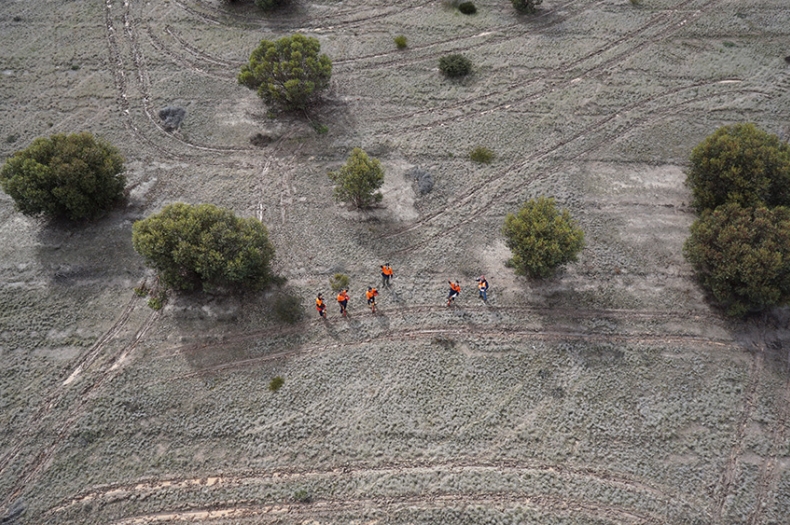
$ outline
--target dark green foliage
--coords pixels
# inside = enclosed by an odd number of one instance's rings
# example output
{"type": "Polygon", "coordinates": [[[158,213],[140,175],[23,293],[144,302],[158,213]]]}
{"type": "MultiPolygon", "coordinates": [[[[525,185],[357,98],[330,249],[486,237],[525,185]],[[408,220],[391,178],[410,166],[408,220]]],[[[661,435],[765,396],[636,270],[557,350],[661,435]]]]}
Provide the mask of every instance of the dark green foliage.
{"type": "Polygon", "coordinates": [[[721,205],[732,202],[745,206],[790,206],[790,146],[780,141],[778,137],[760,130],[753,124],[737,124],[720,128],[694,148],[691,155],[691,166],[687,175],[687,183],[693,193],[693,205],[698,211],[711,210],[721,205]]]}
{"type": "Polygon", "coordinates": [[[303,489],[298,489],[300,490],[295,491],[293,497],[294,501],[300,503],[307,504],[312,502],[312,496],[307,490],[303,489]]]}
{"type": "Polygon", "coordinates": [[[280,376],[276,376],[271,380],[269,384],[268,389],[273,392],[277,392],[283,385],[284,383],[284,379],[280,376]]]}
{"type": "Polygon", "coordinates": [[[493,151],[488,148],[484,147],[476,147],[469,153],[469,157],[472,161],[480,163],[489,164],[492,162],[495,155],[493,151]]]}
{"type": "Polygon", "coordinates": [[[473,2],[461,2],[458,7],[459,11],[463,14],[470,15],[477,13],[476,7],[473,2]]]}
{"type": "Polygon", "coordinates": [[[320,91],[328,87],[332,69],[331,61],[327,55],[320,54],[320,44],[317,39],[299,34],[281,38],[274,42],[263,39],[252,53],[248,64],[243,66],[237,78],[238,83],[257,91],[258,95],[268,104],[277,104],[288,110],[304,109],[317,98],[320,91]]]}
{"type": "Polygon", "coordinates": [[[507,214],[502,230],[513,256],[511,262],[517,274],[540,278],[551,276],[560,265],[576,260],[577,254],[584,246],[584,232],[578,228],[567,210],[558,211],[553,198],[540,197],[526,202],[517,214],[507,214]]]}
{"type": "Polygon", "coordinates": [[[407,38],[403,35],[399,35],[395,37],[394,38],[394,44],[395,42],[397,48],[400,49],[405,49],[407,46],[407,38]]]}
{"type": "Polygon", "coordinates": [[[335,292],[339,292],[340,290],[347,289],[349,285],[350,280],[348,275],[341,273],[336,273],[330,278],[329,282],[331,289],[335,292]]]}
{"type": "Polygon", "coordinates": [[[255,0],[256,6],[265,11],[270,11],[285,5],[288,3],[288,0],[255,0]]]}
{"type": "Polygon", "coordinates": [[[0,173],[0,187],[14,199],[18,210],[27,215],[45,214],[54,217],[78,220],[95,218],[121,201],[126,180],[121,174],[123,170],[123,160],[116,148],[104,141],[94,138],[89,132],[67,135],[54,135],[48,138],[38,138],[27,148],[17,152],[7,160],[0,173]]]}
{"type": "Polygon", "coordinates": [[[684,254],[693,267],[703,286],[711,291],[716,300],[725,306],[729,315],[740,316],[752,311],[758,311],[776,305],[784,305],[790,303],[790,209],[784,207],[768,208],[764,207],[744,208],[734,202],[711,211],[707,209],[691,227],[691,234],[684,246],[684,254]]]}
{"type": "Polygon", "coordinates": [[[446,77],[455,78],[465,76],[471,72],[472,65],[471,61],[462,55],[458,54],[452,54],[440,58],[439,65],[440,70],[446,77]]]}
{"type": "Polygon", "coordinates": [[[216,287],[242,287],[252,289],[259,289],[274,280],[269,266],[275,252],[268,238],[267,229],[255,218],[237,218],[231,211],[208,204],[194,206],[177,202],[166,207],[159,213],[133,224],[132,242],[135,250],[145,258],[147,264],[157,270],[161,281],[164,285],[182,290],[212,289],[216,287]]]}
{"type": "Polygon", "coordinates": [[[347,202],[357,208],[365,208],[381,201],[383,197],[381,193],[377,191],[383,184],[384,172],[379,161],[375,158],[371,158],[360,148],[354,148],[345,165],[337,171],[328,173],[329,178],[335,182],[335,198],[339,201],[347,202]]]}
{"type": "Polygon", "coordinates": [[[290,324],[295,324],[302,320],[305,314],[304,308],[300,299],[292,295],[281,295],[276,298],[274,305],[274,312],[280,321],[290,324]]]}
{"type": "Polygon", "coordinates": [[[542,4],[542,0],[512,0],[512,3],[515,9],[520,12],[530,14],[535,12],[538,5],[542,4]]]}

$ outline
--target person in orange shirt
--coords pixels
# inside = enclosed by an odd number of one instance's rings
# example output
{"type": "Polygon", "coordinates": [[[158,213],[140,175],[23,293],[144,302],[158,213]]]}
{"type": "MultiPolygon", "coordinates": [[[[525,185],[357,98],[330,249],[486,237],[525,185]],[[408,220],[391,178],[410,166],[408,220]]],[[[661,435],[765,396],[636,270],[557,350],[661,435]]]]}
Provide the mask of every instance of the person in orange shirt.
{"type": "Polygon", "coordinates": [[[455,282],[449,281],[448,282],[450,285],[450,290],[448,294],[447,301],[447,306],[449,307],[451,305],[455,298],[459,296],[461,288],[457,280],[455,282]]]}
{"type": "Polygon", "coordinates": [[[340,306],[340,312],[344,318],[347,316],[347,305],[350,298],[348,294],[348,289],[343,289],[337,296],[337,300],[340,306]]]}
{"type": "Polygon", "coordinates": [[[321,293],[320,292],[317,296],[315,301],[316,305],[316,309],[318,313],[322,318],[326,319],[326,304],[321,293]]]}
{"type": "Polygon", "coordinates": [[[385,265],[380,266],[381,270],[382,280],[382,286],[388,287],[390,286],[390,282],[393,276],[393,271],[389,263],[385,263],[385,265]]]}
{"type": "Polygon", "coordinates": [[[366,294],[367,303],[371,310],[371,312],[375,314],[377,310],[376,305],[376,296],[378,296],[378,293],[376,289],[371,287],[368,287],[366,294]]]}

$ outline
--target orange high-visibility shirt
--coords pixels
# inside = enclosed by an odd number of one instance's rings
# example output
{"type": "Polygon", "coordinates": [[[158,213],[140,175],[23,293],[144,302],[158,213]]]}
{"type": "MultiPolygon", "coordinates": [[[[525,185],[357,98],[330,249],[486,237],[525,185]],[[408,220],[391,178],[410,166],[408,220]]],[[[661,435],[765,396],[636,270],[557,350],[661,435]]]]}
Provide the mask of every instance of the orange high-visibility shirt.
{"type": "Polygon", "coordinates": [[[374,297],[378,295],[378,293],[376,289],[373,289],[369,291],[366,291],[366,298],[369,300],[374,297]]]}
{"type": "Polygon", "coordinates": [[[337,301],[340,302],[344,301],[349,300],[349,296],[347,293],[343,292],[341,292],[337,297],[337,301]]]}
{"type": "Polygon", "coordinates": [[[460,293],[461,289],[460,285],[456,283],[450,283],[450,286],[452,290],[458,293],[460,293]]]}
{"type": "Polygon", "coordinates": [[[393,275],[393,271],[391,267],[389,266],[383,266],[382,269],[382,273],[385,275],[389,276],[393,275]]]}

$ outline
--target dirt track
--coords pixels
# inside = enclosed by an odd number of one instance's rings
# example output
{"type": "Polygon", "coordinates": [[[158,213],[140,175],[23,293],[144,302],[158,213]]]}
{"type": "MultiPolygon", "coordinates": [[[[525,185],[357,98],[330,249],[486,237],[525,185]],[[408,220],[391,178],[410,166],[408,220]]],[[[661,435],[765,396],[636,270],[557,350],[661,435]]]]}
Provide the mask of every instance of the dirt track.
{"type": "Polygon", "coordinates": [[[479,14],[465,17],[441,2],[405,1],[380,6],[352,1],[299,2],[283,12],[264,17],[250,5],[228,7],[218,0],[109,0],[98,2],[4,2],[0,5],[1,153],[6,155],[46,133],[92,131],[119,146],[127,159],[130,205],[90,225],[70,228],[24,217],[0,194],[0,502],[0,513],[24,506],[19,523],[304,523],[779,524],[790,515],[790,335],[786,310],[735,323],[709,307],[680,253],[692,216],[682,168],[692,146],[720,125],[751,120],[773,133],[787,135],[790,69],[785,62],[790,15],[783,1],[644,0],[638,8],[626,0],[547,0],[534,17],[517,17],[507,1],[476,2],[479,14]],[[173,201],[210,202],[265,221],[277,250],[277,269],[304,300],[310,318],[294,328],[276,322],[269,293],[239,297],[175,297],[162,312],[153,312],[131,289],[150,275],[130,247],[131,223],[173,201]],[[234,84],[236,73],[258,41],[298,31],[317,37],[334,64],[331,92],[312,118],[330,129],[320,136],[305,119],[272,114],[251,92],[234,84]],[[537,195],[553,196],[580,221],[588,243],[578,262],[545,283],[513,277],[498,230],[505,214],[537,195]],[[381,159],[386,170],[384,207],[369,213],[353,213],[332,203],[327,171],[336,168],[356,145],[381,159]],[[312,318],[311,299],[337,270],[352,276],[350,318],[342,321],[331,304],[329,322],[312,318]],[[392,291],[382,292],[378,317],[365,312],[360,296],[385,260],[397,271],[392,291]],[[471,78],[451,83],[437,73],[439,56],[461,51],[475,64],[471,78]],[[187,108],[180,131],[165,132],[157,111],[169,103],[187,108]],[[415,165],[430,170],[437,184],[420,198],[405,175],[415,165]],[[483,272],[492,284],[490,306],[477,303],[472,279],[483,272]],[[465,289],[455,308],[443,307],[446,280],[460,278],[465,289]],[[465,155],[480,144],[497,152],[493,165],[474,165],[465,155]],[[286,379],[279,393],[265,389],[276,374],[286,379]],[[406,34],[409,49],[396,51],[392,37],[406,34]],[[272,139],[264,148],[249,142],[258,132],[272,139]],[[299,490],[311,494],[311,503],[295,502],[299,490]]]}

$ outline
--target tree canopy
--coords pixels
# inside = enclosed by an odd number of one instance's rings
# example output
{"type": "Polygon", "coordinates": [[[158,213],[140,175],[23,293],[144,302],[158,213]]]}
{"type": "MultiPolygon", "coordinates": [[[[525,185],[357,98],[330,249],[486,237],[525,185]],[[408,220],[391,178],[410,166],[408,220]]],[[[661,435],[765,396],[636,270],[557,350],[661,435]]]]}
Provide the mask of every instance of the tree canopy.
{"type": "Polygon", "coordinates": [[[684,254],[693,267],[703,286],[710,290],[717,301],[725,306],[728,314],[736,316],[778,305],[786,305],[790,299],[790,209],[783,207],[767,208],[763,206],[754,208],[742,207],[736,203],[731,203],[713,210],[705,210],[691,228],[691,234],[684,246],[684,254]]]}
{"type": "Polygon", "coordinates": [[[584,247],[584,234],[571,217],[568,210],[558,211],[553,198],[540,197],[525,202],[517,214],[508,214],[502,229],[506,242],[512,253],[511,263],[518,274],[540,278],[551,276],[559,266],[576,260],[578,252],[584,247]]]}
{"type": "Polygon", "coordinates": [[[320,91],[328,88],[332,69],[331,61],[327,55],[320,54],[320,42],[315,38],[297,34],[281,38],[276,41],[262,40],[257,48],[252,52],[248,64],[243,66],[238,76],[238,83],[257,91],[258,95],[268,104],[276,104],[288,110],[304,109],[318,97],[320,91]]]}
{"type": "Polygon", "coordinates": [[[710,210],[727,203],[733,202],[745,207],[752,206],[765,206],[790,205],[790,146],[752,124],[747,123],[722,127],[702,141],[691,153],[691,164],[687,176],[687,183],[693,193],[693,206],[699,211],[710,210]]]}
{"type": "Polygon", "coordinates": [[[274,254],[265,226],[255,218],[238,218],[231,211],[208,204],[194,205],[176,203],[167,206],[160,212],[134,224],[132,230],[132,240],[134,248],[159,275],[161,281],[167,286],[182,290],[203,290],[225,287],[259,289],[273,280],[270,264],[274,254]]]}
{"type": "Polygon", "coordinates": [[[345,165],[335,172],[331,172],[327,175],[335,182],[335,198],[339,201],[347,202],[357,208],[365,208],[381,201],[383,197],[381,193],[377,191],[383,184],[384,172],[378,159],[369,157],[361,148],[355,148],[350,155],[345,165]]]}
{"type": "Polygon", "coordinates": [[[78,220],[95,218],[121,201],[126,180],[121,174],[124,169],[123,159],[116,148],[88,133],[79,133],[69,135],[59,134],[46,138],[37,138],[28,148],[16,152],[7,160],[0,172],[0,187],[12,197],[18,209],[26,215],[46,214],[53,217],[78,220]]]}

